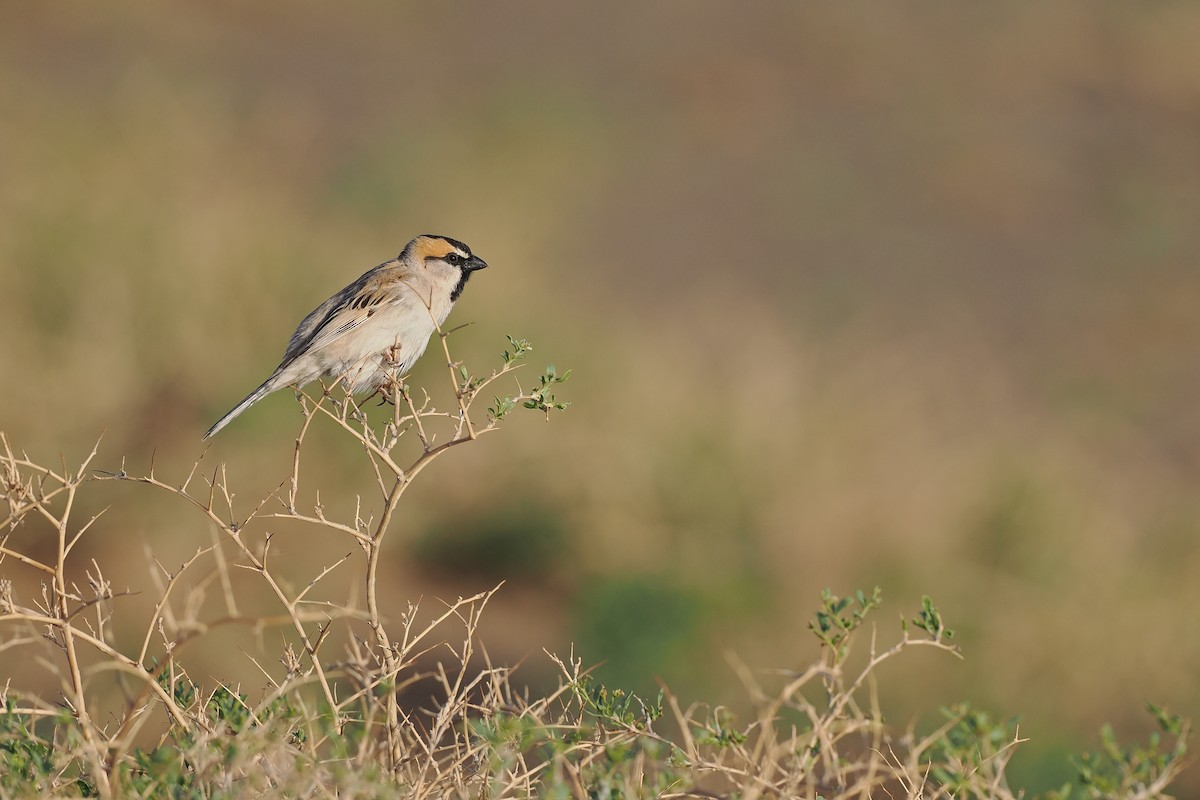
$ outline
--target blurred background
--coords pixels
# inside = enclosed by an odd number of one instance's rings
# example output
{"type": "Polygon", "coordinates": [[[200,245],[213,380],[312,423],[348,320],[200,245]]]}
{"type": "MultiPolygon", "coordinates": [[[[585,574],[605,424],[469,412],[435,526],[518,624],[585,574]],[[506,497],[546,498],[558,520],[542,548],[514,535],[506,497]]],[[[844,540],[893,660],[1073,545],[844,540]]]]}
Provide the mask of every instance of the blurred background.
{"type": "MultiPolygon", "coordinates": [[[[1110,719],[1122,735],[1144,735],[1147,700],[1200,714],[1200,357],[1200,50],[1200,8],[1190,4],[761,4],[748,11],[713,2],[436,4],[269,2],[12,4],[5,8],[0,47],[0,429],[37,459],[77,461],[106,430],[97,465],[145,468],[155,450],[160,474],[180,478],[202,451],[201,432],[272,370],[295,324],[324,298],[425,231],[460,237],[489,262],[454,311],[454,353],[476,369],[492,369],[509,333],[533,340],[533,362],[575,369],[562,394],[573,406],[548,424],[531,415],[439,462],[412,487],[390,544],[388,603],[396,609],[505,584],[484,617],[488,651],[535,684],[552,674],[540,649],[574,650],[610,684],[651,692],[659,675],[686,701],[745,702],[726,652],[756,668],[801,667],[818,654],[805,626],[822,590],[884,589],[881,635],[930,593],[941,606],[967,659],[918,653],[883,670],[881,693],[892,721],[936,725],[936,707],[963,699],[1022,722],[1013,778],[1038,789],[1072,777],[1063,754],[1095,744],[1095,727],[1110,719]]],[[[146,547],[169,564],[208,541],[202,520],[144,487],[104,484],[89,490],[81,514],[112,505],[86,545],[118,585],[147,590],[146,547]]],[[[287,474],[299,414],[284,391],[248,412],[213,442],[208,462],[227,461],[247,510],[287,474]]],[[[308,474],[329,508],[345,512],[372,485],[358,451],[329,431],[316,433],[308,474]]],[[[289,529],[274,542],[301,581],[349,548],[325,534],[289,529]]],[[[255,670],[235,648],[191,653],[199,677],[255,670]]],[[[444,367],[428,356],[411,381],[443,392],[444,367]]]]}

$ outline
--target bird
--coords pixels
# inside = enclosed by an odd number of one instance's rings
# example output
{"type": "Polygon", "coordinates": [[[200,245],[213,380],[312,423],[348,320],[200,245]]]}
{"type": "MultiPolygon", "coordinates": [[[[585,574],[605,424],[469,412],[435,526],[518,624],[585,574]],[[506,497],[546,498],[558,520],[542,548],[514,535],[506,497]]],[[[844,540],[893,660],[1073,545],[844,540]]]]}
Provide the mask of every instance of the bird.
{"type": "Polygon", "coordinates": [[[274,373],[210,427],[202,439],[208,440],[260,399],[285,386],[300,387],[321,377],[345,378],[348,393],[378,390],[394,374],[405,374],[422,355],[433,332],[442,326],[473,273],[489,266],[464,243],[444,235],[422,234],[411,240],[395,258],[374,267],[314,309],[298,324],[274,373]]]}

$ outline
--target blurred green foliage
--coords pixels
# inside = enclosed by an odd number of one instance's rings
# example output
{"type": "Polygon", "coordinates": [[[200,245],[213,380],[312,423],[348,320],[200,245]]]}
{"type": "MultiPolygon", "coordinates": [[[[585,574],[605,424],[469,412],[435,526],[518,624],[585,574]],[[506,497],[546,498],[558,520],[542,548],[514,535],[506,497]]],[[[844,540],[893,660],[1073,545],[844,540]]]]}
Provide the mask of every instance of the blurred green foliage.
{"type": "Polygon", "coordinates": [[[580,592],[572,610],[572,629],[576,637],[577,652],[589,663],[597,663],[596,677],[606,683],[644,696],[657,692],[659,678],[690,692],[701,689],[716,655],[704,646],[703,628],[705,612],[701,598],[697,594],[677,585],[670,576],[659,574],[628,574],[602,580],[580,592]]]}
{"type": "Polygon", "coordinates": [[[546,580],[567,567],[573,545],[560,510],[549,507],[535,498],[512,498],[504,505],[482,509],[473,514],[451,511],[425,531],[410,547],[414,561],[425,569],[451,575],[467,575],[495,582],[513,580],[537,582],[546,580]]]}

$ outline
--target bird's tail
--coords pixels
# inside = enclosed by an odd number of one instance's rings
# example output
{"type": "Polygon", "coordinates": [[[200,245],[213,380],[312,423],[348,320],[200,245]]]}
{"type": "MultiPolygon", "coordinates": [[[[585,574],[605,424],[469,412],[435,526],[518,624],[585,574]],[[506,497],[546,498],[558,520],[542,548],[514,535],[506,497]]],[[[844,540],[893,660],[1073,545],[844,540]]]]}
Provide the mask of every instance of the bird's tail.
{"type": "Polygon", "coordinates": [[[215,423],[203,436],[201,440],[207,440],[221,430],[235,418],[255,403],[278,388],[277,374],[274,374],[248,395],[215,423]]]}

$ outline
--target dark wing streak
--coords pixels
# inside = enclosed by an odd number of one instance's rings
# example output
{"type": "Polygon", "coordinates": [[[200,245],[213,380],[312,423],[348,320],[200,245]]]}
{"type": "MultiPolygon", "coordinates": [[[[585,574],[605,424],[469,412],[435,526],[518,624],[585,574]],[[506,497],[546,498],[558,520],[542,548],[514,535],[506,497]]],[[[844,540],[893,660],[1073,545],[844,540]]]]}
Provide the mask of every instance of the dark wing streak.
{"type": "MultiPolygon", "coordinates": [[[[280,372],[297,359],[312,350],[314,342],[321,336],[322,340],[326,339],[322,334],[333,320],[350,306],[359,293],[379,271],[392,265],[393,260],[379,265],[365,273],[352,283],[320,305],[304,318],[291,338],[276,372],[280,372]]],[[[342,325],[337,331],[328,336],[329,341],[347,332],[361,323],[362,318],[342,325]]]]}

